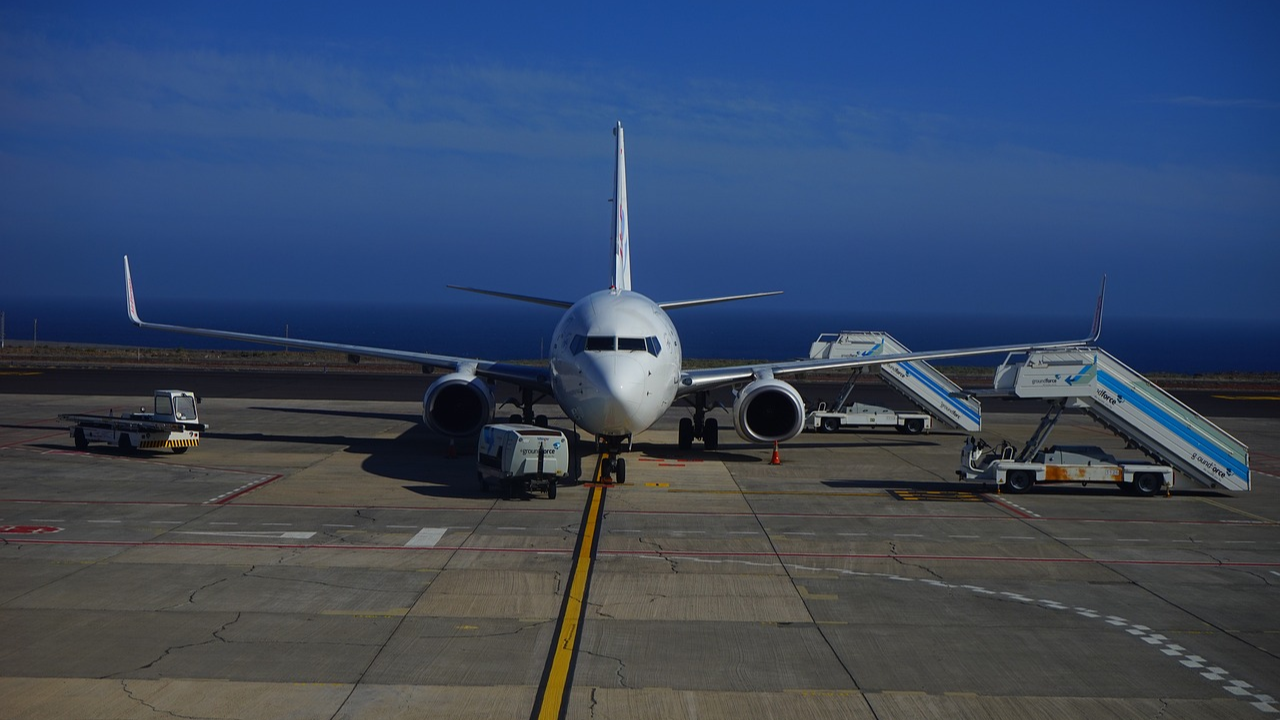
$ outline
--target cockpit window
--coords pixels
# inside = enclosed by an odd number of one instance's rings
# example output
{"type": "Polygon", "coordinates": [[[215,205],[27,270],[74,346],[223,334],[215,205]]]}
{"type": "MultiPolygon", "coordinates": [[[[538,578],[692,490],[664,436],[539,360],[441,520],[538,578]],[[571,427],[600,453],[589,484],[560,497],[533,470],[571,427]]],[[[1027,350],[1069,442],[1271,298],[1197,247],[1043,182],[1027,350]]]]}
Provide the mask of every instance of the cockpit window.
{"type": "Polygon", "coordinates": [[[617,348],[620,351],[647,351],[645,338],[631,338],[619,337],[617,348]]]}
{"type": "Polygon", "coordinates": [[[586,350],[591,351],[611,351],[615,349],[615,344],[616,338],[612,336],[588,336],[586,339],[586,350]]]}
{"type": "Polygon", "coordinates": [[[587,336],[575,335],[570,339],[569,348],[571,354],[576,355],[586,350],[595,352],[616,351],[647,352],[656,357],[661,353],[662,347],[657,337],[653,336],[641,338],[621,338],[610,336],[587,336]]]}

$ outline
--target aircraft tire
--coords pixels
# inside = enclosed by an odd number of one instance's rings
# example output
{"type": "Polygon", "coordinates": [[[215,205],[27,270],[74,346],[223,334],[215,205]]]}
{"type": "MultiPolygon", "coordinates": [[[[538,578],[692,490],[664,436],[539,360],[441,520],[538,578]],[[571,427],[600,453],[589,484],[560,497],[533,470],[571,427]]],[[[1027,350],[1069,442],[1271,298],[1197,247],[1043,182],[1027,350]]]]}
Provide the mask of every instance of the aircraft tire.
{"type": "Polygon", "coordinates": [[[624,484],[626,481],[626,464],[624,458],[618,458],[615,463],[614,475],[615,482],[619,484],[624,484]]]}
{"type": "Polygon", "coordinates": [[[686,451],[692,448],[694,437],[693,426],[693,422],[691,418],[686,417],[679,420],[678,442],[679,448],[686,451]]]}
{"type": "Polygon", "coordinates": [[[718,421],[714,419],[707,419],[704,424],[703,441],[705,450],[710,451],[716,451],[718,448],[718,421]]]}
{"type": "Polygon", "coordinates": [[[81,428],[77,428],[74,433],[74,443],[76,448],[80,450],[86,450],[89,444],[81,428]]]}

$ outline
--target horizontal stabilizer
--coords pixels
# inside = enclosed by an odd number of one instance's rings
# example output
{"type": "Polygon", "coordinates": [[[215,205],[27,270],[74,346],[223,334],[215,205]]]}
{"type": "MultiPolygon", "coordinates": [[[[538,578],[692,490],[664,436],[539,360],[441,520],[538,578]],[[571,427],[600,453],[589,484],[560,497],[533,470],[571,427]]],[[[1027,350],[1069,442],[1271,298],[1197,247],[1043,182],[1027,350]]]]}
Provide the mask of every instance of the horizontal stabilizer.
{"type": "Polygon", "coordinates": [[[543,305],[565,309],[572,307],[572,302],[495,291],[479,289],[453,285],[447,285],[448,288],[520,301],[535,304],[543,305]]]}

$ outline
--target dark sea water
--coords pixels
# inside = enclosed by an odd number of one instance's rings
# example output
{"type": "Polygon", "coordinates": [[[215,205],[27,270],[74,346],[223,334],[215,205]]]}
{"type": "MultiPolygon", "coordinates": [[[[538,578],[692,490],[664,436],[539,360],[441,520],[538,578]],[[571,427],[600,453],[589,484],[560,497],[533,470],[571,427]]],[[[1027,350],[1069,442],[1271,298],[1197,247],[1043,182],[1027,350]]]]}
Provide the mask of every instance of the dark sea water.
{"type": "MultiPolygon", "coordinates": [[[[495,359],[523,359],[543,357],[561,312],[554,308],[496,301],[491,304],[444,306],[274,304],[258,305],[149,299],[142,313],[148,321],[276,335],[288,334],[292,337],[495,359]]],[[[1076,338],[1088,335],[1088,317],[980,317],[956,315],[915,315],[880,312],[777,310],[741,303],[672,311],[687,357],[779,360],[807,356],[810,344],[820,333],[847,330],[885,330],[913,351],[1076,338]]],[[[1106,317],[1100,345],[1139,372],[1280,372],[1280,321],[1106,317]]],[[[94,301],[0,299],[7,340],[27,343],[35,336],[40,343],[86,343],[149,347],[219,348],[261,347],[135,328],[128,322],[121,297],[94,301]]],[[[1000,356],[942,362],[946,364],[997,365],[1000,356]]]]}

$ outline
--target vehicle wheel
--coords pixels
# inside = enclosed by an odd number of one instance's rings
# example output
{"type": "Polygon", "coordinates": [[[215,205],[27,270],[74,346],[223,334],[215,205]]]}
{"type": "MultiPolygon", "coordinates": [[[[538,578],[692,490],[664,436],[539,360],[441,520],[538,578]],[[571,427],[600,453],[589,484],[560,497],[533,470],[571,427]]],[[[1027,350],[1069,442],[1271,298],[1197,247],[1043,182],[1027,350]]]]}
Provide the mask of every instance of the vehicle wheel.
{"type": "Polygon", "coordinates": [[[903,432],[910,434],[919,434],[923,432],[924,428],[924,420],[917,418],[907,420],[903,426],[903,432]]]}
{"type": "Polygon", "coordinates": [[[684,417],[679,420],[678,443],[680,450],[688,450],[692,448],[694,437],[692,418],[684,417]]]}
{"type": "Polygon", "coordinates": [[[616,483],[623,484],[626,482],[626,464],[624,458],[616,458],[614,477],[616,483]]]}
{"type": "Polygon", "coordinates": [[[537,415],[534,420],[534,424],[540,427],[544,428],[548,427],[548,417],[545,415],[537,415]]]}
{"type": "Polygon", "coordinates": [[[710,451],[714,451],[718,449],[718,422],[714,419],[707,419],[704,424],[703,440],[705,450],[710,451]]]}
{"type": "Polygon", "coordinates": [[[1017,470],[1009,472],[1006,476],[1005,488],[1012,493],[1024,493],[1031,489],[1034,483],[1034,476],[1030,471],[1024,470],[1017,470]]]}
{"type": "Polygon", "coordinates": [[[189,448],[185,446],[179,446],[171,448],[174,454],[182,454],[188,451],[189,448]]]}
{"type": "Polygon", "coordinates": [[[1138,495],[1143,496],[1152,496],[1159,492],[1163,484],[1163,479],[1161,475],[1157,473],[1139,473],[1135,478],[1132,484],[1133,491],[1138,495]]]}
{"type": "Polygon", "coordinates": [[[508,419],[511,424],[518,424],[522,423],[522,416],[519,414],[511,414],[508,419]]]}
{"type": "Polygon", "coordinates": [[[553,478],[548,481],[547,498],[550,500],[554,500],[557,495],[557,487],[558,483],[556,479],[553,478]]]}
{"type": "Polygon", "coordinates": [[[74,433],[74,443],[76,448],[80,450],[85,450],[89,444],[81,428],[77,428],[74,433]]]}
{"type": "Polygon", "coordinates": [[[828,417],[823,419],[822,424],[822,432],[832,433],[836,432],[840,429],[841,423],[839,418],[833,417],[828,417]]]}
{"type": "Polygon", "coordinates": [[[126,434],[120,436],[118,443],[119,449],[125,452],[131,452],[135,450],[130,437],[126,434]]]}
{"type": "Polygon", "coordinates": [[[484,478],[483,474],[477,471],[477,481],[480,488],[481,493],[487,494],[488,490],[488,485],[484,478]]]}

